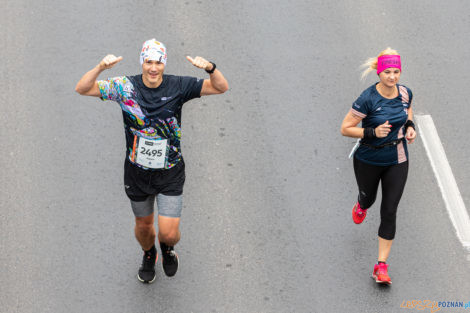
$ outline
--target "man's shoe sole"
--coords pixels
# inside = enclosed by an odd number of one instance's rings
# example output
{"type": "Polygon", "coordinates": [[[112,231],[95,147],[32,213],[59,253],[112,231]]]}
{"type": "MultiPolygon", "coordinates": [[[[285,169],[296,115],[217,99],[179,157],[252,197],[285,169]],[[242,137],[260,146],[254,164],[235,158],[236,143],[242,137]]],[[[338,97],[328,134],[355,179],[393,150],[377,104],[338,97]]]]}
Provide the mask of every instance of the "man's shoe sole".
{"type": "Polygon", "coordinates": [[[137,277],[139,281],[143,283],[150,284],[154,282],[156,278],[156,274],[154,277],[151,281],[146,281],[140,278],[139,274],[138,273],[137,277]]]}

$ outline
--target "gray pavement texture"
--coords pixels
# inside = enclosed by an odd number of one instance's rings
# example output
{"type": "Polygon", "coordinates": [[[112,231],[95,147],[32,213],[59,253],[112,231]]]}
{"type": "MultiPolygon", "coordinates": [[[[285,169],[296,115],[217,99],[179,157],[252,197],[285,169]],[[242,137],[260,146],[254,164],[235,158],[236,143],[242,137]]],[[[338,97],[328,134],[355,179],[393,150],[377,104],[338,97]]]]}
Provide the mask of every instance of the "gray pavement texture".
{"type": "MultiPolygon", "coordinates": [[[[0,0],[1,39],[0,72],[3,100],[0,118],[0,169],[0,312],[374,312],[413,312],[399,306],[406,300],[470,301],[470,279],[468,254],[458,242],[420,139],[411,148],[410,177],[399,208],[397,235],[389,261],[393,287],[381,288],[369,278],[377,254],[378,202],[370,209],[366,222],[358,227],[351,222],[350,211],[357,193],[349,152],[354,140],[340,135],[338,126],[360,92],[375,81],[374,75],[360,82],[360,64],[389,45],[402,53],[404,69],[401,81],[413,90],[415,113],[432,114],[466,204],[470,208],[469,110],[467,106],[469,69],[470,5],[469,1],[266,1],[52,1],[0,0]],[[170,280],[159,267],[155,284],[143,285],[135,278],[142,254],[133,236],[133,215],[122,187],[124,140],[120,108],[114,103],[80,96],[74,92],[75,83],[107,53],[124,56],[123,62],[100,77],[140,73],[138,57],[142,42],[154,37],[166,44],[169,52],[166,73],[207,77],[184,60],[185,55],[200,55],[214,61],[227,78],[231,88],[226,94],[193,100],[185,105],[183,113],[183,151],[187,166],[181,242],[177,247],[181,262],[179,273],[170,280]]],[[[449,308],[440,312],[460,312],[449,308]]]]}

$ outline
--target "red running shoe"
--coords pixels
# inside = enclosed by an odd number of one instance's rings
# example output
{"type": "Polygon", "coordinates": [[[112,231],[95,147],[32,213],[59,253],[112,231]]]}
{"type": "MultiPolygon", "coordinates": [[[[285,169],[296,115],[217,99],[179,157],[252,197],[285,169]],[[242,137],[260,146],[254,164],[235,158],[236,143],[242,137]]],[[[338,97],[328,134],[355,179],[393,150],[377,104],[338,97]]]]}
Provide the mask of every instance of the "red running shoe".
{"type": "Polygon", "coordinates": [[[361,224],[365,218],[367,214],[367,209],[365,209],[365,210],[361,208],[359,203],[357,202],[353,208],[352,211],[352,218],[355,224],[361,224]]]}
{"type": "Polygon", "coordinates": [[[372,278],[375,279],[376,283],[384,284],[388,284],[389,285],[392,283],[390,278],[388,274],[388,264],[384,263],[374,264],[374,269],[372,274],[372,278]]]}

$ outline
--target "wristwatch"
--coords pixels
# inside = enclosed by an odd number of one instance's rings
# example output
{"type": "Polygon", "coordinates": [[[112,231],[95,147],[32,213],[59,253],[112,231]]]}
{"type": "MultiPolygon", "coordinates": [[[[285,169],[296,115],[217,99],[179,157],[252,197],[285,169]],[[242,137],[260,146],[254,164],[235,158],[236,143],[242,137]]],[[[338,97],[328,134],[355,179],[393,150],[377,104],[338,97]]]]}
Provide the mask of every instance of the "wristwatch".
{"type": "Polygon", "coordinates": [[[213,67],[210,71],[206,69],[204,70],[209,74],[215,73],[214,72],[216,68],[216,64],[210,61],[208,62],[210,63],[214,66],[213,67]]]}

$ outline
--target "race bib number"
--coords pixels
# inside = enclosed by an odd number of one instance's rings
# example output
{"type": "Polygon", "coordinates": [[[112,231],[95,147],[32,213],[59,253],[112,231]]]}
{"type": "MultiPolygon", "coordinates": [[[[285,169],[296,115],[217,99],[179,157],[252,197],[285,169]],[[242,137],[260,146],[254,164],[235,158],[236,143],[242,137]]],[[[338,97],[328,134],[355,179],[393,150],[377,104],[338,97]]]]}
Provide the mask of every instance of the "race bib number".
{"type": "Polygon", "coordinates": [[[146,139],[141,137],[135,136],[134,140],[134,144],[132,154],[132,161],[138,164],[148,168],[157,169],[164,168],[166,163],[166,159],[168,148],[168,139],[146,139]]]}

